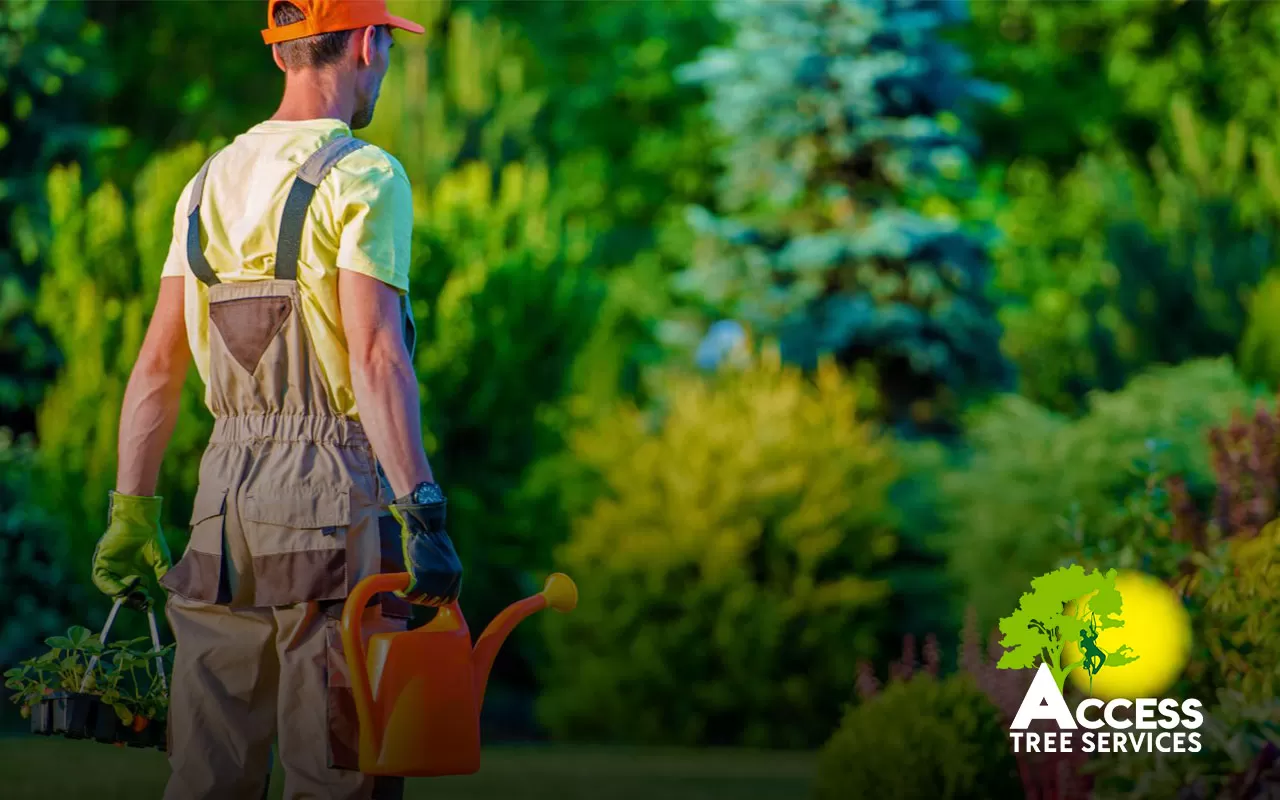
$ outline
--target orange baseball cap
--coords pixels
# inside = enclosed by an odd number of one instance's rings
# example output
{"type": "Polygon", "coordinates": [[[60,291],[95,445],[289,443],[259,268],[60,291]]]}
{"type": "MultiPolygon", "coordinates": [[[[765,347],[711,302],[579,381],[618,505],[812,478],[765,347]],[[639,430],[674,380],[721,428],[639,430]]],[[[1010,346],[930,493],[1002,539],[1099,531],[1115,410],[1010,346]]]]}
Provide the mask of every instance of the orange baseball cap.
{"type": "Polygon", "coordinates": [[[269,45],[319,34],[363,28],[368,26],[385,25],[418,34],[425,32],[423,26],[406,19],[392,15],[388,12],[385,0],[270,0],[268,4],[268,28],[262,31],[263,41],[269,45]],[[304,16],[303,20],[278,27],[274,21],[274,10],[278,3],[287,1],[298,7],[304,16]]]}

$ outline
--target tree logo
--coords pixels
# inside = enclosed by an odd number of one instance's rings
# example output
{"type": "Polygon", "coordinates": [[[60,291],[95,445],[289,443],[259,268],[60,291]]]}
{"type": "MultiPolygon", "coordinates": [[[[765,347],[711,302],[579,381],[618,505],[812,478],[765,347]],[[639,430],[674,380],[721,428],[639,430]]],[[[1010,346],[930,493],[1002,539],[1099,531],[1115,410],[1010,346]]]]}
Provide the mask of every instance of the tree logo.
{"type": "Polygon", "coordinates": [[[1104,574],[1097,570],[1088,573],[1078,564],[1056,570],[1031,581],[1032,591],[1022,595],[1018,608],[1013,614],[1000,620],[999,629],[1004,636],[1001,643],[1007,650],[996,665],[1001,669],[1018,669],[1035,667],[1037,659],[1048,668],[1059,691],[1063,692],[1067,676],[1077,668],[1084,668],[1092,679],[1105,666],[1115,667],[1136,661],[1137,657],[1126,644],[1108,654],[1097,645],[1098,637],[1103,630],[1124,627],[1121,615],[1123,600],[1116,586],[1117,571],[1113,569],[1104,574]],[[1062,663],[1064,651],[1072,642],[1083,655],[1066,664],[1062,663]]]}
{"type": "Polygon", "coordinates": [[[1010,726],[1014,752],[1073,752],[1078,744],[1084,752],[1198,752],[1201,746],[1197,729],[1204,721],[1199,700],[1111,695],[1109,703],[1093,696],[1093,680],[1103,669],[1116,669],[1139,661],[1139,654],[1156,654],[1149,671],[1159,672],[1173,662],[1160,658],[1170,641],[1188,623],[1180,603],[1159,580],[1136,573],[1088,571],[1074,564],[1035,578],[1014,613],[1000,620],[1001,645],[1007,649],[996,666],[1002,669],[1036,669],[1036,673],[1010,726]],[[1077,669],[1086,670],[1090,695],[1072,711],[1064,696],[1066,680],[1077,669]],[[1132,592],[1136,608],[1125,610],[1122,591],[1132,592]],[[1055,729],[1030,730],[1035,722],[1052,722],[1055,729]],[[1108,650],[1099,641],[1110,630],[1108,650]],[[1078,742],[1072,741],[1076,730],[1084,729],[1078,742]],[[1127,619],[1135,624],[1131,631],[1126,624],[1127,619]],[[1141,646],[1132,648],[1126,639],[1141,646]]]}

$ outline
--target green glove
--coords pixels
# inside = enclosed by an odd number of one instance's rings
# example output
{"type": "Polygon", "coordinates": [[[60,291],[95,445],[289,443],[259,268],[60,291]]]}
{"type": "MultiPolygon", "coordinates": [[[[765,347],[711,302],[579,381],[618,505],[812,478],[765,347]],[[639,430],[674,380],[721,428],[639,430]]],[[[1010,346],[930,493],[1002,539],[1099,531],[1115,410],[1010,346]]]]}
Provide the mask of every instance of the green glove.
{"type": "Polygon", "coordinates": [[[157,579],[163,577],[172,564],[169,550],[160,525],[160,515],[163,498],[124,495],[113,491],[110,495],[110,505],[108,527],[95,548],[92,566],[92,577],[95,587],[112,598],[126,597],[128,606],[145,609],[150,602],[141,586],[143,576],[152,572],[157,579]]]}

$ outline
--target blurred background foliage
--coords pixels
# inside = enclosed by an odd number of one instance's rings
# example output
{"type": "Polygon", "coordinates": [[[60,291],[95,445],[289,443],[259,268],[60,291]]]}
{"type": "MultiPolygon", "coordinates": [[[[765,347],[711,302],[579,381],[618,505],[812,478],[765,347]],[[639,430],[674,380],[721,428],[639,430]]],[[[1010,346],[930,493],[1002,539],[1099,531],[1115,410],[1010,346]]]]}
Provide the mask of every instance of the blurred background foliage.
{"type": "MultiPolygon", "coordinates": [[[[1179,690],[1215,700],[1210,713],[1233,724],[1276,689],[1274,526],[1280,458],[1269,399],[1280,385],[1278,313],[1280,5],[1270,3],[843,0],[612,3],[392,0],[392,9],[427,25],[425,37],[400,36],[369,139],[398,156],[414,182],[416,230],[412,287],[427,449],[453,499],[474,627],[558,568],[581,581],[580,610],[518,634],[494,672],[521,730],[577,738],[808,747],[832,738],[823,791],[839,796],[850,754],[876,749],[875,720],[919,696],[943,717],[988,729],[990,683],[908,683],[879,700],[854,693],[855,663],[885,666],[902,636],[930,634],[949,653],[967,608],[983,631],[1014,605],[1031,577],[1064,562],[1143,568],[1176,586],[1193,612],[1199,648],[1179,690]]],[[[65,621],[100,624],[105,605],[80,592],[114,477],[116,422],[123,388],[152,308],[177,195],[210,149],[272,114],[282,82],[258,36],[265,4],[11,0],[0,9],[0,422],[0,573],[21,587],[0,605],[0,661],[9,661],[65,621]]],[[[160,483],[174,548],[182,547],[197,463],[211,424],[193,371],[160,483]]],[[[1246,770],[1265,743],[1266,717],[1190,766],[1164,765],[1170,785],[1246,770]]],[[[968,781],[965,750],[944,742],[920,772],[968,781]]]]}

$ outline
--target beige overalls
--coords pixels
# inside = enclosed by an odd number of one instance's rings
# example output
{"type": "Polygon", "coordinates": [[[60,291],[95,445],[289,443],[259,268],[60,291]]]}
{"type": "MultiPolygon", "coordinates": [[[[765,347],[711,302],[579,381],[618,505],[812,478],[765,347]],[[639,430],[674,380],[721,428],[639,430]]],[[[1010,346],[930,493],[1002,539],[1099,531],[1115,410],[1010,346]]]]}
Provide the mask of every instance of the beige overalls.
{"type": "MultiPolygon", "coordinates": [[[[200,239],[200,207],[211,156],[194,179],[188,213],[187,256],[190,271],[208,287],[209,391],[215,425],[201,464],[187,551],[161,582],[171,592],[166,611],[177,642],[168,727],[172,773],[165,800],[253,800],[264,795],[273,740],[286,775],[285,798],[361,798],[398,796],[399,781],[376,781],[351,770],[356,766],[356,718],[338,627],[342,600],[361,578],[381,571],[403,571],[398,526],[385,509],[393,497],[360,423],[335,413],[303,319],[296,279],[299,248],[312,195],[336,162],[365,143],[347,136],[327,144],[299,168],[282,215],[273,279],[222,284],[205,258],[200,239]]],[[[404,628],[411,607],[393,595],[382,595],[367,610],[367,633],[404,628]]],[[[401,311],[407,346],[413,352],[413,326],[406,297],[401,311]]]]}

